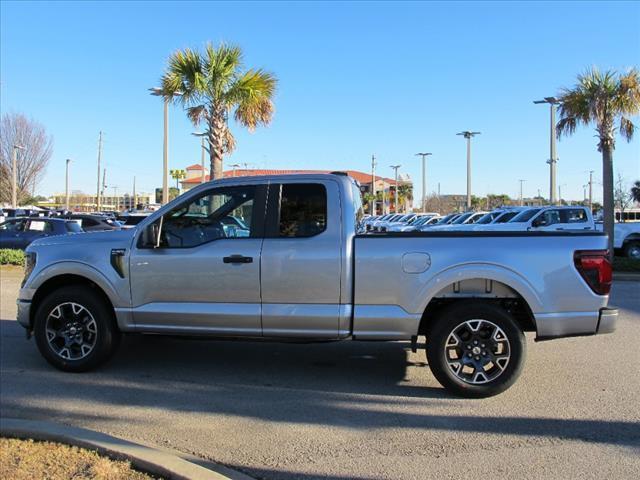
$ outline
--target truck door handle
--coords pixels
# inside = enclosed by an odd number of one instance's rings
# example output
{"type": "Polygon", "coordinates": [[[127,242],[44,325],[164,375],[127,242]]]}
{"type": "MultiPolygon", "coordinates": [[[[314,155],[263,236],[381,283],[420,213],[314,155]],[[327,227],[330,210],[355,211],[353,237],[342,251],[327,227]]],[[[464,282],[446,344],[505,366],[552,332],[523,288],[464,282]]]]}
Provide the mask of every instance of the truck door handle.
{"type": "Polygon", "coordinates": [[[225,263],[240,264],[252,263],[253,261],[253,257],[249,257],[241,255],[235,254],[234,255],[223,257],[223,262],[225,263]]]}

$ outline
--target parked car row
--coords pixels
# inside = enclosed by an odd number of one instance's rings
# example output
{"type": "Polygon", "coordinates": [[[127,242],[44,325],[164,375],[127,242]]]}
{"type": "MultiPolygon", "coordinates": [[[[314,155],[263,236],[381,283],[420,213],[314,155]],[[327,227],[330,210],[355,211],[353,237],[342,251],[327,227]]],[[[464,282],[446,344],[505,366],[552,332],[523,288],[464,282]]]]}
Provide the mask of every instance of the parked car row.
{"type": "Polygon", "coordinates": [[[108,213],[75,213],[64,210],[50,210],[30,208],[20,208],[18,209],[2,209],[2,216],[0,220],[0,248],[19,249],[24,250],[30,243],[39,238],[85,232],[113,230],[119,230],[124,226],[112,215],[108,213]]]}
{"type": "Polygon", "coordinates": [[[433,213],[394,214],[377,217],[368,217],[363,223],[365,232],[384,232],[431,231],[443,230],[452,231],[458,230],[462,231],[469,230],[473,231],[484,230],[526,231],[537,230],[595,230],[595,224],[590,209],[582,206],[550,206],[546,207],[507,207],[496,209],[492,211],[474,211],[458,213],[454,213],[444,216],[433,213]]]}
{"type": "MultiPolygon", "coordinates": [[[[546,206],[544,207],[501,207],[488,212],[484,211],[455,213],[443,216],[436,213],[391,214],[367,217],[362,221],[361,231],[372,234],[389,232],[396,233],[436,231],[561,231],[602,230],[602,223],[595,222],[591,210],[583,206],[546,206]]],[[[615,223],[614,238],[614,246],[617,253],[632,258],[640,259],[640,222],[615,223]]]]}
{"type": "Polygon", "coordinates": [[[77,221],[57,218],[39,217],[20,217],[8,219],[0,225],[0,248],[5,249],[19,249],[23,250],[32,242],[37,239],[50,236],[82,232],[82,228],[77,221]]]}
{"type": "MultiPolygon", "coordinates": [[[[83,213],[77,213],[61,210],[51,210],[37,214],[25,209],[9,209],[6,213],[13,216],[0,219],[0,248],[19,249],[24,250],[30,243],[39,238],[65,234],[87,232],[128,229],[134,228],[151,214],[151,211],[111,212],[83,213]]],[[[249,227],[242,217],[229,214],[222,219],[222,226],[226,237],[249,237],[249,227]]],[[[197,212],[193,211],[189,214],[196,215],[200,214],[204,216],[207,212],[197,212]]]]}

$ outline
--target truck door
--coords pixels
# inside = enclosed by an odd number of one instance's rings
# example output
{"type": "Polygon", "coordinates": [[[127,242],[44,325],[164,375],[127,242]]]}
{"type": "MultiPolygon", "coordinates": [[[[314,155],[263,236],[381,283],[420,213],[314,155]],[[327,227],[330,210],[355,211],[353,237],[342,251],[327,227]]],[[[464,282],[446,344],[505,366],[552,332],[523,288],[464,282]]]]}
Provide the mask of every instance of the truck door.
{"type": "Polygon", "coordinates": [[[304,181],[270,185],[265,235],[261,260],[262,317],[263,336],[278,337],[338,338],[339,329],[341,280],[342,232],[342,222],[339,187],[336,182],[328,180],[314,182],[304,181]]]}
{"type": "Polygon", "coordinates": [[[133,317],[136,325],[147,331],[252,336],[261,336],[260,311],[260,256],[264,226],[266,186],[240,185],[213,187],[187,199],[141,230],[137,241],[131,252],[130,270],[133,317]],[[145,235],[154,228],[159,232],[159,243],[155,247],[145,241],[145,235]],[[245,228],[228,225],[228,217],[235,217],[245,228]]]}

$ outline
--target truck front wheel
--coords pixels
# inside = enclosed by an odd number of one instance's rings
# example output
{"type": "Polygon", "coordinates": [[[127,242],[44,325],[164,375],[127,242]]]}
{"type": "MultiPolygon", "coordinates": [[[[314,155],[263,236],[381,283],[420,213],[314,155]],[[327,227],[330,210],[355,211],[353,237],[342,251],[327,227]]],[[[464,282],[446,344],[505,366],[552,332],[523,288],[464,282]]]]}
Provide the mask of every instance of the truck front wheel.
{"type": "Polygon", "coordinates": [[[510,314],[498,306],[481,302],[466,302],[454,304],[442,310],[432,322],[432,326],[427,334],[427,357],[430,368],[437,380],[449,391],[460,396],[472,398],[480,398],[496,395],[506,390],[516,381],[522,370],[525,357],[525,336],[510,314]]]}
{"type": "Polygon", "coordinates": [[[46,360],[55,367],[63,371],[78,372],[90,370],[106,361],[114,352],[119,342],[120,333],[115,324],[112,311],[103,298],[90,288],[82,286],[75,285],[61,288],[52,292],[41,302],[36,311],[34,319],[34,334],[38,348],[46,360]]]}

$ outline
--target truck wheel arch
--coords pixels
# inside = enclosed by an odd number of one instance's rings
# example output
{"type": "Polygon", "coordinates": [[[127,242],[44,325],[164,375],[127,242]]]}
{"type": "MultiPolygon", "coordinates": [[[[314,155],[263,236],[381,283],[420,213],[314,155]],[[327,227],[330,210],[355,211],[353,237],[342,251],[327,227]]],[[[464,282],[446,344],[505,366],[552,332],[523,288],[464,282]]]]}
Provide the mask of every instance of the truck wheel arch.
{"type": "Polygon", "coordinates": [[[31,300],[30,317],[30,324],[33,328],[34,316],[40,302],[52,292],[62,287],[71,285],[86,286],[91,288],[102,297],[105,302],[113,312],[115,317],[114,305],[112,300],[105,289],[92,279],[82,275],[73,273],[62,273],[48,278],[35,288],[36,290],[31,300]]]}
{"type": "Polygon", "coordinates": [[[467,265],[460,267],[453,267],[436,275],[426,288],[425,302],[419,328],[419,334],[425,334],[429,328],[429,322],[439,310],[455,302],[466,301],[473,299],[499,305],[514,316],[524,331],[536,331],[536,326],[534,312],[539,310],[541,306],[541,301],[532,286],[515,272],[492,265],[467,265]]]}

